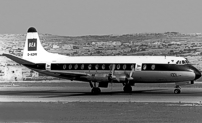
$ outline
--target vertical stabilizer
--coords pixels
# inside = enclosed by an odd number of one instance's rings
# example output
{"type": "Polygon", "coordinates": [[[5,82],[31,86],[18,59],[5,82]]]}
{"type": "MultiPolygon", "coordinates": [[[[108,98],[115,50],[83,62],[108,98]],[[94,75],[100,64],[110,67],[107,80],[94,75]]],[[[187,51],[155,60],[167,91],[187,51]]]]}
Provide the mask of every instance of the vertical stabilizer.
{"type": "Polygon", "coordinates": [[[45,59],[44,57],[48,55],[49,54],[43,47],[40,41],[38,33],[35,28],[31,27],[30,27],[27,32],[26,40],[24,48],[23,57],[23,59],[30,61],[35,62],[45,59]]]}

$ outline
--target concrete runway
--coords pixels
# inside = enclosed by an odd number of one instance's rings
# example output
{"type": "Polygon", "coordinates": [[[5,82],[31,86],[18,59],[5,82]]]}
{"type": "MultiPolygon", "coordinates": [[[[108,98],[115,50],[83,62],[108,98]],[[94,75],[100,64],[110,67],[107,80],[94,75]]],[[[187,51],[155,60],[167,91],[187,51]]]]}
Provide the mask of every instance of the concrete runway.
{"type": "Polygon", "coordinates": [[[181,94],[174,94],[173,92],[174,88],[170,86],[166,87],[159,87],[157,83],[156,85],[158,86],[143,86],[145,85],[137,86],[133,87],[133,92],[131,93],[125,93],[122,91],[122,87],[120,83],[117,87],[117,85],[115,85],[106,89],[102,89],[102,93],[99,95],[93,95],[90,93],[91,89],[87,83],[80,83],[72,84],[67,83],[66,86],[27,86],[29,87],[21,86],[15,83],[15,86],[0,86],[0,102],[61,102],[65,103],[72,102],[155,102],[178,103],[202,103],[202,88],[198,88],[195,86],[182,87],[181,94]]]}

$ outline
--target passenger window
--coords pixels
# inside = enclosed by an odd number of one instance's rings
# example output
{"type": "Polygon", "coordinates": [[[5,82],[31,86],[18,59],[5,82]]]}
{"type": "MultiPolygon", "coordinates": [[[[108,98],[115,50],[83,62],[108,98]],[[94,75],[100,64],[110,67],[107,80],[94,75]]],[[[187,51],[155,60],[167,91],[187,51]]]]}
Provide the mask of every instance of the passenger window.
{"type": "Polygon", "coordinates": [[[103,71],[105,69],[105,65],[103,63],[102,67],[103,71]]]}
{"type": "Polygon", "coordinates": [[[153,71],[155,69],[155,65],[152,65],[151,68],[153,71]]]}
{"type": "Polygon", "coordinates": [[[73,68],[72,67],[71,63],[69,66],[69,69],[73,68]]]}
{"type": "Polygon", "coordinates": [[[98,63],[95,67],[96,71],[99,67],[99,66],[98,63]]]}
{"type": "Polygon", "coordinates": [[[76,70],[78,67],[77,63],[74,67],[76,70]]]}
{"type": "Polygon", "coordinates": [[[81,67],[81,69],[84,69],[84,64],[82,64],[81,67]]]}
{"type": "Polygon", "coordinates": [[[147,66],[145,65],[143,65],[143,70],[146,70],[147,66]]]}
{"type": "Polygon", "coordinates": [[[118,64],[117,67],[118,71],[120,68],[120,64],[118,64]]]}
{"type": "Polygon", "coordinates": [[[92,66],[90,65],[92,64],[89,64],[88,69],[90,70],[92,66]]]}
{"type": "Polygon", "coordinates": [[[124,63],[123,68],[124,71],[126,69],[126,65],[124,63]]]}
{"type": "Polygon", "coordinates": [[[65,70],[66,69],[66,65],[63,65],[63,69],[65,70]]]}
{"type": "Polygon", "coordinates": [[[177,61],[176,64],[179,64],[179,61],[177,61]]]}

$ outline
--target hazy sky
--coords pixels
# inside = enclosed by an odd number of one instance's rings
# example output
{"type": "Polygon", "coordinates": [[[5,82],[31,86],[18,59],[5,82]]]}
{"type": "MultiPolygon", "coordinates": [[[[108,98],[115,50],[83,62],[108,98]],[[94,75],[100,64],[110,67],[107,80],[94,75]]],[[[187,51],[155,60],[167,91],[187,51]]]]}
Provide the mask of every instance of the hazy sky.
{"type": "Polygon", "coordinates": [[[202,32],[202,0],[0,0],[0,33],[10,33],[24,34],[30,26],[34,26],[39,33],[47,33],[52,34],[72,36],[81,35],[90,35],[117,34],[135,33],[150,32],[156,32],[177,31],[183,33],[189,33],[202,32]]]}

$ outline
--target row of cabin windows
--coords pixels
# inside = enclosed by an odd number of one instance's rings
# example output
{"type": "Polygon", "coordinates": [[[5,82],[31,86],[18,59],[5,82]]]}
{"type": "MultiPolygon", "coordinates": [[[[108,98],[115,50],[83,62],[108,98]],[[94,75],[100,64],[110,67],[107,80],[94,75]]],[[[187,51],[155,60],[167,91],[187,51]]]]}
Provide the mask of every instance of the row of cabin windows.
{"type": "MultiPolygon", "coordinates": [[[[79,65],[77,64],[74,65],[71,64],[67,65],[63,65],[63,68],[64,70],[67,69],[67,66],[69,70],[73,69],[77,70],[75,69],[79,69],[79,65]]],[[[95,65],[95,69],[98,70],[99,68],[100,66],[101,68],[101,69],[105,70],[106,68],[105,64],[101,65],[97,65],[99,64],[95,65]]],[[[113,69],[117,69],[117,70],[121,69],[121,65],[119,63],[118,65],[114,65],[115,68],[113,69]]],[[[125,63],[122,67],[123,71],[124,70],[128,67],[127,66],[125,63]]],[[[92,69],[92,65],[90,63],[88,66],[89,71],[90,70],[92,69]]],[[[82,70],[84,69],[84,65],[83,63],[80,67],[81,71],[82,70]]],[[[130,66],[132,71],[133,68],[135,68],[135,65],[133,64],[130,66]]],[[[108,66],[110,70],[114,68],[113,67],[113,65],[110,65],[108,66]]]]}
{"type": "Polygon", "coordinates": [[[151,70],[155,70],[156,66],[154,64],[150,66],[152,67],[150,68],[148,68],[148,67],[145,63],[142,68],[142,70],[149,70],[147,69],[151,70]]]}

